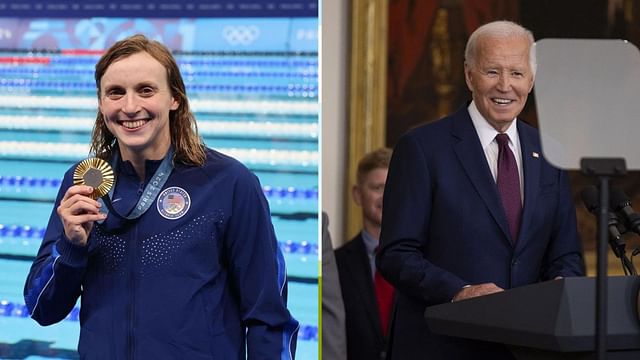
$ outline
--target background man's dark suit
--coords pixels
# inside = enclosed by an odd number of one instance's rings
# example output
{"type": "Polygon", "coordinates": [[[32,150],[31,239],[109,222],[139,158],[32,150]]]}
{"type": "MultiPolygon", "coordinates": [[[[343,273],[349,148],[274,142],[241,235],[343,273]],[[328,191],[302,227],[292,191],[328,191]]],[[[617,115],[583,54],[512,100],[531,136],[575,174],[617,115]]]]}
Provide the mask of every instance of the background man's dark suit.
{"type": "Polygon", "coordinates": [[[362,236],[360,234],[335,251],[336,262],[338,266],[346,318],[347,348],[347,360],[371,360],[384,359],[385,340],[382,332],[370,264],[362,236]]]}
{"type": "Polygon", "coordinates": [[[449,302],[464,285],[492,282],[505,289],[563,276],[583,275],[584,271],[579,237],[576,231],[575,213],[566,174],[552,167],[543,159],[537,130],[517,120],[524,170],[524,201],[520,234],[514,247],[510,240],[507,222],[498,191],[466,106],[451,116],[413,130],[402,138],[394,150],[385,190],[381,242],[377,265],[396,288],[398,299],[390,342],[391,359],[474,359],[480,348],[493,359],[510,357],[503,347],[438,336],[429,332],[422,314],[426,306],[449,302]]]}

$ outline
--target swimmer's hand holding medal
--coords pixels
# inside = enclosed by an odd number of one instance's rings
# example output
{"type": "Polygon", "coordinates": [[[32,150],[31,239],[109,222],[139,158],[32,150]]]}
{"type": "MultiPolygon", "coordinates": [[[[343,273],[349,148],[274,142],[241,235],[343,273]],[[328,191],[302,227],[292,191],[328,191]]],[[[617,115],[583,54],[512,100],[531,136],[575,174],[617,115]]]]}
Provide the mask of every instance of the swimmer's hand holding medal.
{"type": "Polygon", "coordinates": [[[73,181],[74,187],[68,189],[57,208],[57,212],[64,228],[64,234],[71,244],[82,247],[87,246],[89,235],[95,222],[102,223],[107,217],[110,208],[109,193],[113,187],[115,180],[114,172],[108,162],[98,158],[91,158],[81,161],[75,168],[73,174],[73,181]],[[106,209],[99,209],[106,204],[106,209]]]}
{"type": "Polygon", "coordinates": [[[93,187],[93,192],[88,196],[95,200],[96,200],[108,194],[114,183],[115,179],[113,170],[107,162],[101,159],[95,157],[86,159],[79,163],[74,170],[73,179],[74,185],[84,185],[93,187]]]}

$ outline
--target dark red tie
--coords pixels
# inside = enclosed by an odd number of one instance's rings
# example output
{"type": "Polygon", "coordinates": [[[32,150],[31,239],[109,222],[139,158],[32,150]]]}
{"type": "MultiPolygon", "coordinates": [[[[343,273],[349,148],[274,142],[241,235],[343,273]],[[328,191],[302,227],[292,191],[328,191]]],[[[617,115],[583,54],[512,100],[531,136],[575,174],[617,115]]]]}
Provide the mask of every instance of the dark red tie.
{"type": "Polygon", "coordinates": [[[392,308],[393,300],[394,289],[391,284],[386,281],[377,270],[374,277],[374,284],[380,317],[383,334],[386,336],[388,331],[388,326],[391,312],[392,308]]]}
{"type": "Polygon", "coordinates": [[[505,134],[499,134],[495,137],[499,147],[498,164],[497,183],[503,205],[506,215],[513,244],[517,240],[520,226],[522,206],[521,203],[519,173],[516,161],[514,155],[509,146],[509,137],[505,134]]]}

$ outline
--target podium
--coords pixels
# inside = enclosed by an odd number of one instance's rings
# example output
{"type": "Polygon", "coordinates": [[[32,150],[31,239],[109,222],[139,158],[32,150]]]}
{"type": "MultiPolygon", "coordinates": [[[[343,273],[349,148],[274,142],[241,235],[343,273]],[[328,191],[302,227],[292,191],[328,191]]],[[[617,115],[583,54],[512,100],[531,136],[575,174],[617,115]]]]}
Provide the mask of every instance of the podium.
{"type": "MultiPolygon", "coordinates": [[[[425,311],[425,317],[431,332],[446,335],[506,344],[517,359],[535,360],[540,359],[595,359],[596,278],[575,277],[532,284],[485,296],[428,307],[425,311]]],[[[620,276],[608,278],[607,360],[640,360],[640,322],[638,312],[639,301],[640,277],[620,276]]]]}

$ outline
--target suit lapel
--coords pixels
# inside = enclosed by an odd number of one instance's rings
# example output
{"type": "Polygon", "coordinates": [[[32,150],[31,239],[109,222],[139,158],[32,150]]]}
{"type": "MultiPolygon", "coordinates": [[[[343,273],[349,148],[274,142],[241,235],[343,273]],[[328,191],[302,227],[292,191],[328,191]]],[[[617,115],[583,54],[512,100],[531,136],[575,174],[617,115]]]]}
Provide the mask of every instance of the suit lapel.
{"type": "Polygon", "coordinates": [[[510,242],[509,228],[496,185],[490,170],[479,139],[467,110],[468,109],[464,108],[455,115],[453,124],[452,135],[459,140],[454,143],[454,150],[467,175],[472,183],[475,189],[483,200],[497,224],[505,235],[505,240],[510,242]]]}
{"type": "Polygon", "coordinates": [[[353,258],[355,259],[351,267],[352,274],[355,280],[354,283],[357,284],[358,292],[361,296],[363,307],[364,307],[372,326],[376,329],[376,333],[382,340],[382,333],[378,309],[375,291],[373,281],[373,274],[371,274],[369,261],[362,235],[358,235],[357,240],[357,246],[354,250],[353,258]]]}
{"type": "Polygon", "coordinates": [[[538,195],[541,163],[541,149],[536,134],[529,131],[523,126],[519,126],[518,129],[521,147],[524,178],[524,204],[519,239],[516,246],[521,249],[529,239],[524,235],[530,233],[532,214],[535,209],[538,195]]]}

